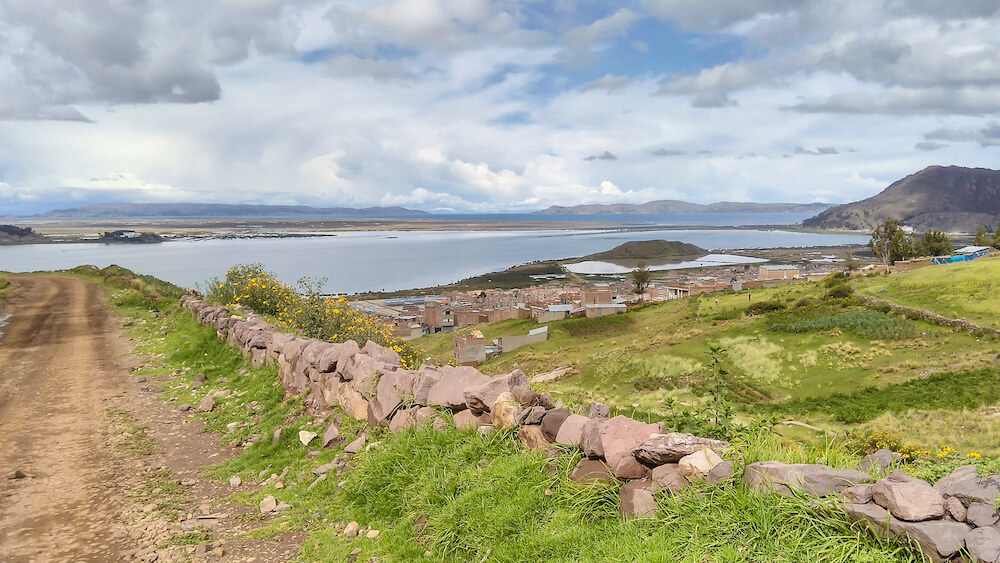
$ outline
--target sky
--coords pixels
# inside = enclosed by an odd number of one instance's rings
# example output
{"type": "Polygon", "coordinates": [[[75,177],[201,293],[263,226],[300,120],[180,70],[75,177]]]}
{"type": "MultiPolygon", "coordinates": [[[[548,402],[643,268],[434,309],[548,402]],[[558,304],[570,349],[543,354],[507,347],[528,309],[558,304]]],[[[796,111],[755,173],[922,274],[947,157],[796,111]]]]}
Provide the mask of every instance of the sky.
{"type": "Polygon", "coordinates": [[[524,212],[549,206],[677,199],[700,203],[731,201],[844,203],[872,196],[896,180],[934,164],[994,168],[1000,156],[1000,4],[994,0],[874,0],[807,2],[799,0],[642,0],[611,2],[580,0],[392,0],[388,1],[238,0],[0,0],[0,216],[101,202],[194,202],[406,207],[439,212],[524,212]]]}

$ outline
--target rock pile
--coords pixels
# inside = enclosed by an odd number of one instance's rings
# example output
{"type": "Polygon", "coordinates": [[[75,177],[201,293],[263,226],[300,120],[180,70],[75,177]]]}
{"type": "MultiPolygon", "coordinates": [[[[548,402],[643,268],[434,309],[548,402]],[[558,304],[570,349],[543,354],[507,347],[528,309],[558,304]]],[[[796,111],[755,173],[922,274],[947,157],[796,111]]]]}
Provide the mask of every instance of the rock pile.
{"type": "MultiPolygon", "coordinates": [[[[282,333],[255,315],[237,316],[225,307],[213,306],[190,294],[180,301],[202,323],[214,326],[219,336],[248,354],[255,366],[276,362],[285,394],[300,394],[308,389],[315,412],[338,406],[351,417],[395,432],[424,423],[443,428],[449,422],[439,413],[450,410],[455,426],[475,428],[484,434],[497,429],[517,427],[520,441],[528,449],[545,451],[554,446],[581,449],[584,457],[571,472],[571,480],[582,483],[619,483],[622,516],[633,517],[655,516],[657,508],[654,493],[680,491],[701,480],[713,486],[733,480],[734,465],[722,458],[730,447],[728,443],[687,434],[666,432],[663,423],[648,424],[625,416],[611,417],[607,405],[593,404],[587,417],[556,405],[549,394],[532,391],[522,370],[490,378],[472,367],[422,367],[416,370],[402,369],[399,354],[370,341],[362,348],[353,342],[331,343],[282,333]]],[[[932,561],[949,561],[965,549],[980,561],[1000,563],[1000,513],[994,508],[1000,495],[1000,476],[980,480],[972,467],[962,468],[933,485],[897,471],[872,483],[872,472],[886,474],[897,461],[889,451],[879,451],[863,460],[858,470],[842,470],[814,464],[787,464],[775,461],[747,464],[743,484],[757,492],[820,497],[835,496],[848,517],[871,525],[876,533],[910,537],[932,561]]],[[[324,446],[341,443],[344,438],[328,429],[321,440],[324,446]]],[[[286,508],[270,497],[259,508],[266,512],[286,508]]],[[[366,446],[364,435],[346,447],[357,452],[366,446]]],[[[318,436],[299,436],[305,444],[318,436]]],[[[211,406],[202,403],[198,410],[211,410],[211,406]]]]}

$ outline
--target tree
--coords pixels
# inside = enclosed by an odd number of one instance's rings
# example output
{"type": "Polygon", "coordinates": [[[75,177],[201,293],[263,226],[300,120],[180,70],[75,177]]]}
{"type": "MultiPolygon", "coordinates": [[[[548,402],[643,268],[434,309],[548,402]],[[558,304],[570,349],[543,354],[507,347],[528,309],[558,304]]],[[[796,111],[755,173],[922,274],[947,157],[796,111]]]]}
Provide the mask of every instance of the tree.
{"type": "Polygon", "coordinates": [[[888,218],[874,230],[869,245],[875,257],[887,266],[909,255],[912,251],[912,244],[908,241],[905,233],[897,220],[893,218],[888,218]]]}
{"type": "Polygon", "coordinates": [[[941,231],[932,229],[926,232],[923,236],[922,243],[923,255],[936,256],[951,255],[953,251],[953,247],[948,236],[941,231]]]}
{"type": "Polygon", "coordinates": [[[642,303],[643,295],[651,282],[652,274],[646,266],[644,262],[640,262],[634,270],[632,271],[630,276],[633,283],[633,292],[639,296],[640,301],[642,303]]]}
{"type": "Polygon", "coordinates": [[[981,226],[977,232],[974,241],[974,245],[979,246],[990,246],[992,242],[992,238],[989,236],[989,232],[987,226],[981,226]]]}
{"type": "Polygon", "coordinates": [[[847,250],[844,254],[844,264],[848,272],[852,272],[858,270],[860,267],[860,263],[858,259],[854,256],[853,252],[847,250]]]}

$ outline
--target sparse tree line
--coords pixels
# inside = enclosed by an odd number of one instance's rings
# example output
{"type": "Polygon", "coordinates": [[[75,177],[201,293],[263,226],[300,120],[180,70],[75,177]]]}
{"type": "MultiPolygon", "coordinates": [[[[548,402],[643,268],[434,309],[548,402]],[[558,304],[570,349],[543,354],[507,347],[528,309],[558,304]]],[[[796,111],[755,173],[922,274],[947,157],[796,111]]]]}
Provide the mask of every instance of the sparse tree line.
{"type": "Polygon", "coordinates": [[[950,255],[953,251],[953,247],[948,236],[941,231],[933,229],[926,231],[921,237],[914,233],[907,233],[896,219],[888,218],[874,230],[869,246],[876,258],[886,265],[890,265],[898,261],[917,257],[950,255]]]}

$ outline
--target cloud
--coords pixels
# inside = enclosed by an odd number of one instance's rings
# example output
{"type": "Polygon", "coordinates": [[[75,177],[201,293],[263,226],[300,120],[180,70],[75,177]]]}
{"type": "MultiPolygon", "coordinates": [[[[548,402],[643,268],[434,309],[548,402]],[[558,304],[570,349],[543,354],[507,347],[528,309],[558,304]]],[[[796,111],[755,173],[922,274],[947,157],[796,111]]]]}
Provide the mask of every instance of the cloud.
{"type": "Polygon", "coordinates": [[[807,149],[797,145],[794,150],[794,154],[811,155],[836,155],[840,153],[834,146],[823,146],[812,149],[807,149]]]}
{"type": "Polygon", "coordinates": [[[981,128],[967,129],[942,128],[931,131],[925,135],[925,139],[930,140],[939,140],[959,142],[974,142],[983,147],[1000,147],[1000,122],[994,121],[981,128]]]}
{"type": "Polygon", "coordinates": [[[202,103],[218,100],[222,91],[213,67],[233,65],[246,60],[252,53],[283,54],[292,52],[296,33],[291,14],[297,2],[262,0],[251,3],[216,2],[207,4],[190,0],[178,0],[153,7],[148,1],[126,2],[95,0],[71,5],[57,0],[34,0],[30,2],[5,2],[0,5],[0,36],[7,38],[0,45],[0,99],[8,100],[0,114],[1,119],[83,119],[74,106],[80,104],[202,103]]]}
{"type": "Polygon", "coordinates": [[[608,151],[604,151],[603,153],[596,155],[592,155],[588,156],[583,159],[585,161],[591,161],[600,160],[613,161],[618,160],[617,156],[616,156],[608,151]]]}
{"type": "Polygon", "coordinates": [[[615,76],[610,74],[606,74],[601,78],[583,86],[582,90],[586,91],[593,90],[605,90],[610,92],[619,90],[633,83],[633,78],[626,76],[615,76]]]}
{"type": "Polygon", "coordinates": [[[922,141],[916,143],[914,147],[918,150],[927,152],[932,151],[939,150],[947,147],[949,144],[932,141],[922,141]]]}
{"type": "Polygon", "coordinates": [[[692,31],[741,38],[745,51],[742,56],[707,67],[665,78],[660,93],[688,96],[696,107],[724,107],[731,104],[739,93],[761,86],[778,87],[796,78],[822,75],[850,77],[854,90],[814,95],[790,108],[806,112],[920,114],[933,113],[984,114],[998,111],[996,89],[1000,84],[1000,38],[995,31],[1000,23],[1000,12],[988,1],[950,12],[930,6],[931,3],[885,2],[804,3],[788,0],[769,0],[734,3],[721,1],[699,2],[697,6],[675,0],[646,0],[643,5],[653,14],[692,31]]]}
{"type": "Polygon", "coordinates": [[[667,156],[676,156],[685,155],[687,151],[672,149],[659,148],[648,151],[650,155],[662,157],[667,156]]]}
{"type": "Polygon", "coordinates": [[[576,27],[566,32],[562,37],[562,42],[568,46],[568,55],[573,64],[585,64],[591,62],[590,53],[597,43],[616,37],[624,37],[627,30],[630,26],[641,18],[640,14],[629,9],[623,8],[610,15],[583,26],[576,27]]]}
{"type": "Polygon", "coordinates": [[[337,77],[368,77],[379,81],[394,80],[411,81],[417,79],[417,75],[403,64],[398,62],[363,58],[350,54],[346,54],[331,58],[328,63],[331,71],[337,77]]]}

